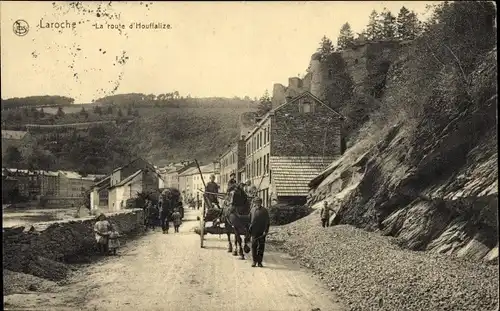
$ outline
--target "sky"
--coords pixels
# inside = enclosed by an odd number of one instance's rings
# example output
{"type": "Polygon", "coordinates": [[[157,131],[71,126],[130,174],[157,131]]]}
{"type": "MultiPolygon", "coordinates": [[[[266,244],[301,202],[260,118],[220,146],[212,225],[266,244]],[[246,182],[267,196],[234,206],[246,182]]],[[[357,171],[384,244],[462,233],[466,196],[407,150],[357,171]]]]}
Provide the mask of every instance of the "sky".
{"type": "Polygon", "coordinates": [[[437,2],[402,1],[272,2],[66,2],[1,2],[0,4],[1,30],[1,86],[2,98],[44,95],[60,95],[75,98],[75,103],[86,103],[104,96],[123,93],[157,94],[178,91],[182,96],[203,97],[219,96],[224,97],[260,97],[266,89],[271,91],[274,83],[287,85],[289,77],[304,74],[311,56],[317,49],[320,39],[325,35],[335,43],[342,23],[349,22],[354,32],[361,32],[366,26],[370,12],[375,9],[379,12],[386,8],[396,15],[403,5],[423,18],[429,14],[426,6],[437,2]],[[129,29],[138,22],[170,25],[170,29],[129,29]],[[13,32],[16,20],[24,20],[30,27],[22,37],[13,32]],[[58,29],[46,27],[46,23],[67,23],[77,23],[74,28],[58,29]],[[107,28],[111,25],[125,26],[122,30],[107,28]]]}

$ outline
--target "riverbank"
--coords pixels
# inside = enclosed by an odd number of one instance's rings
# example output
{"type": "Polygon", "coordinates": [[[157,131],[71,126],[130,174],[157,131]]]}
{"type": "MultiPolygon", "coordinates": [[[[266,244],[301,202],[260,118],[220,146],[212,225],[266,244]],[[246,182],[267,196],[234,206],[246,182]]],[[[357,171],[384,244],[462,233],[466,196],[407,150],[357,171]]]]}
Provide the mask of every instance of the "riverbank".
{"type": "Polygon", "coordinates": [[[77,209],[74,207],[69,207],[67,208],[32,208],[28,209],[22,208],[7,208],[2,210],[2,227],[5,228],[19,226],[23,226],[49,221],[67,220],[72,219],[77,219],[81,217],[85,217],[90,215],[89,211],[82,208],[78,214],[78,218],[74,217],[77,215],[77,209]]]}
{"type": "Polygon", "coordinates": [[[443,255],[405,250],[396,245],[391,238],[345,225],[322,228],[320,225],[318,211],[309,216],[287,225],[272,228],[268,239],[270,243],[289,253],[305,266],[312,269],[339,297],[352,310],[405,310],[409,311],[426,310],[452,310],[456,311],[481,310],[498,310],[498,266],[464,260],[443,255]]]}

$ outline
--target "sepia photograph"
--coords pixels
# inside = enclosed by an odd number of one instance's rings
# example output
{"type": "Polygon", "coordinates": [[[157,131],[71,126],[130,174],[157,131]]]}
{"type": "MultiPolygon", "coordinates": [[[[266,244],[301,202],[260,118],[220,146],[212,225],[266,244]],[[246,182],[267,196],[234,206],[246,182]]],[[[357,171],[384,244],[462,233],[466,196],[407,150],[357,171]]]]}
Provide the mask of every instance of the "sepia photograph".
{"type": "Polygon", "coordinates": [[[67,311],[71,310],[134,311],[490,311],[499,310],[497,86],[497,13],[494,1],[0,1],[1,75],[3,310],[67,311]]]}

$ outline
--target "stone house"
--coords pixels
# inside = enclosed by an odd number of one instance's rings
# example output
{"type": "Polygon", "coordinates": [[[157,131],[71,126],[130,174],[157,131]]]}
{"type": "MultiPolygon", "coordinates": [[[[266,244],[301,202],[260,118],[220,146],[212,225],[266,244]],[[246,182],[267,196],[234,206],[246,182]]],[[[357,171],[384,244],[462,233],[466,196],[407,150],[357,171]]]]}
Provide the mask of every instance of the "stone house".
{"type": "Polygon", "coordinates": [[[160,177],[153,165],[141,158],[136,159],[124,165],[113,170],[111,174],[97,183],[93,184],[91,196],[91,204],[92,208],[106,206],[110,210],[120,210],[126,206],[126,200],[137,196],[137,193],[144,192],[158,192],[159,188],[159,181],[160,177]],[[107,201],[104,205],[104,203],[107,196],[107,201]]]}
{"type": "Polygon", "coordinates": [[[91,210],[102,208],[108,208],[109,191],[111,176],[107,176],[93,185],[92,190],[90,194],[91,210]]]}
{"type": "Polygon", "coordinates": [[[242,176],[245,165],[245,137],[246,136],[242,135],[241,139],[237,142],[230,146],[228,150],[222,154],[218,158],[221,192],[227,192],[227,185],[230,178],[231,173],[236,173],[236,180],[240,182],[244,181],[242,176]]]}
{"type": "Polygon", "coordinates": [[[109,188],[108,201],[108,211],[117,211],[126,208],[127,200],[137,198],[139,193],[158,193],[159,191],[158,184],[159,175],[155,171],[149,168],[143,168],[145,169],[140,169],[135,172],[109,188]]]}
{"type": "Polygon", "coordinates": [[[292,99],[288,98],[285,103],[277,103],[262,119],[245,139],[245,175],[258,189],[265,206],[281,202],[305,202],[309,191],[308,182],[322,171],[333,161],[341,155],[341,124],[344,117],[309,92],[306,91],[292,99]]]}

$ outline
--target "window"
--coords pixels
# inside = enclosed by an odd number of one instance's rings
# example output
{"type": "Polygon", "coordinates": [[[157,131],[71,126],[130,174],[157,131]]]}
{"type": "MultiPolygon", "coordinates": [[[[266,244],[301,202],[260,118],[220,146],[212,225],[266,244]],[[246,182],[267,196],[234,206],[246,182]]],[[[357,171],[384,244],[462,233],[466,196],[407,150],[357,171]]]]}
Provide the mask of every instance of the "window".
{"type": "Polygon", "coordinates": [[[305,113],[311,113],[312,111],[312,104],[308,102],[304,102],[303,104],[302,102],[302,112],[305,113]]]}
{"type": "Polygon", "coordinates": [[[268,135],[268,139],[267,139],[269,143],[270,141],[270,124],[268,127],[268,132],[267,130],[268,135]]]}
{"type": "Polygon", "coordinates": [[[263,144],[265,145],[267,140],[267,130],[268,129],[264,128],[263,140],[263,144]]]}
{"type": "Polygon", "coordinates": [[[270,163],[270,155],[268,152],[267,157],[267,173],[269,173],[270,169],[269,167],[270,163]]]}

